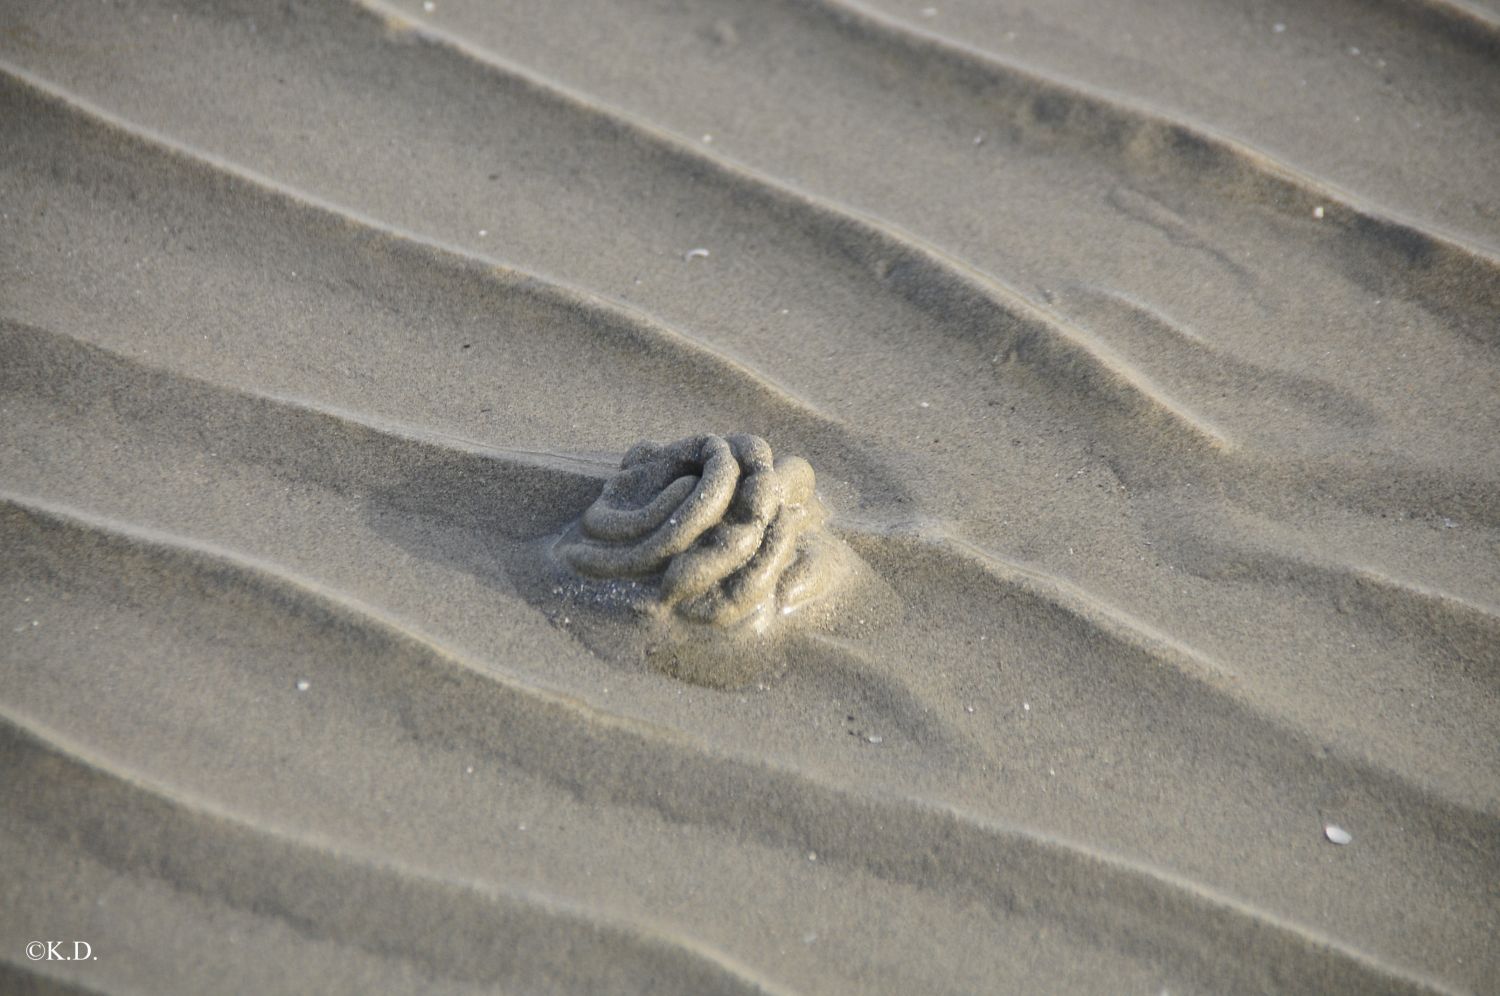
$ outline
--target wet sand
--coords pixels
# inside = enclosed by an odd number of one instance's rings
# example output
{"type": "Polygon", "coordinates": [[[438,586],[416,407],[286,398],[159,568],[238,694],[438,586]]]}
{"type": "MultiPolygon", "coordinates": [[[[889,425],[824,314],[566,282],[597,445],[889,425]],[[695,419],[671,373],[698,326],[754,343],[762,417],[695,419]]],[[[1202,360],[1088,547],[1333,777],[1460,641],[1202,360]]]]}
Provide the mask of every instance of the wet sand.
{"type": "Polygon", "coordinates": [[[1335,0],[1312,14],[1277,5],[807,2],[329,3],[13,0],[0,30],[0,987],[49,992],[1497,992],[1500,949],[1500,15],[1472,0],[1335,0]],[[816,472],[817,535],[860,568],[817,612],[790,614],[725,670],[663,667],[551,558],[634,444],[751,432],[816,472]],[[95,962],[28,962],[34,939],[88,942],[95,962]]]}

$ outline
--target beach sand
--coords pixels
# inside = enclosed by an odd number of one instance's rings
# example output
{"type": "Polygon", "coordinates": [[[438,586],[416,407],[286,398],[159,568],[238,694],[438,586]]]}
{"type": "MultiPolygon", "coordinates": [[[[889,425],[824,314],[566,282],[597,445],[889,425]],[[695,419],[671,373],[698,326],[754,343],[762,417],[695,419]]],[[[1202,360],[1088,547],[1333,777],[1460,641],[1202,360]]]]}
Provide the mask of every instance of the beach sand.
{"type": "Polygon", "coordinates": [[[7,0],[0,21],[0,989],[43,992],[450,993],[1500,992],[1500,12],[1471,0],[1335,0],[1304,10],[1283,3],[791,0],[510,1],[7,0]],[[824,599],[760,627],[693,622],[656,605],[675,663],[663,664],[645,622],[601,598],[612,578],[570,580],[583,516],[635,444],[751,432],[815,472],[818,509],[798,538],[837,552],[824,599]],[[28,960],[36,940],[87,943],[88,961],[28,960]]]}

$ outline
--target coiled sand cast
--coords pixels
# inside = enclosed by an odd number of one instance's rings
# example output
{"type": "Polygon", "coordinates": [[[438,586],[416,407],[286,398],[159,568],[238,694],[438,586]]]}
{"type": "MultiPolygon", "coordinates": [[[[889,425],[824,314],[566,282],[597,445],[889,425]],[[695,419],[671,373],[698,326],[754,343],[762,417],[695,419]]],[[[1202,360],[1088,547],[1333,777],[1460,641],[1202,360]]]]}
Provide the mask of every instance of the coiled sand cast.
{"type": "Polygon", "coordinates": [[[630,449],[598,498],[558,543],[557,556],[576,573],[590,579],[633,580],[645,594],[643,603],[691,622],[726,627],[747,625],[759,630],[825,594],[842,573],[842,545],[822,528],[826,513],[814,490],[814,473],[807,461],[797,457],[773,458],[770,444],[756,435],[697,435],[663,445],[643,441],[630,449]]]}

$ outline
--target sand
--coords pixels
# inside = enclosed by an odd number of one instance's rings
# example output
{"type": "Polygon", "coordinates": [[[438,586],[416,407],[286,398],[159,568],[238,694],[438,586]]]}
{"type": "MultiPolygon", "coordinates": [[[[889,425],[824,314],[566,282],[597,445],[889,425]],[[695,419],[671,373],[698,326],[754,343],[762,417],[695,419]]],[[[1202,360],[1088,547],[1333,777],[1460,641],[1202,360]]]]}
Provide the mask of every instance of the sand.
{"type": "MultiPolygon", "coordinates": [[[[1312,11],[1274,3],[774,0],[515,2],[7,0],[0,21],[0,989],[47,992],[819,992],[1499,992],[1500,970],[1500,12],[1475,0],[1331,0],[1312,11]],[[805,611],[684,617],[654,577],[569,574],[568,543],[599,540],[581,520],[634,445],[738,433],[810,466],[781,475],[776,506],[806,524],[768,562],[756,607],[786,608],[807,542],[838,553],[805,611]],[[88,961],[28,961],[32,940],[88,943],[88,961]],[[613,602],[602,594],[634,580],[647,595],[613,602]]],[[[768,511],[745,543],[773,544],[768,511]]]]}

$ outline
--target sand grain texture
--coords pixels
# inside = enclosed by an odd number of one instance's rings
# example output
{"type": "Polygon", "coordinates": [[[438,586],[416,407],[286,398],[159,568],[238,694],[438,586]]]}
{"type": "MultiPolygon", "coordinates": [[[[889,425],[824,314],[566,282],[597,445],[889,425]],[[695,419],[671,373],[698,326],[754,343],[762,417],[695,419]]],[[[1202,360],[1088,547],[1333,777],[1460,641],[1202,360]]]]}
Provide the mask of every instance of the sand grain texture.
{"type": "Polygon", "coordinates": [[[955,2],[902,8],[883,0],[517,2],[10,0],[0,16],[0,989],[48,992],[1497,992],[1500,958],[1500,17],[1474,1],[1335,0],[1310,14],[1268,4],[955,2]],[[863,572],[835,601],[756,650],[731,688],[685,680],[596,625],[586,587],[554,586],[546,553],[597,499],[633,444],[750,432],[814,468],[819,527],[863,572]],[[28,963],[31,939],[87,940],[97,962],[28,963]]]}

